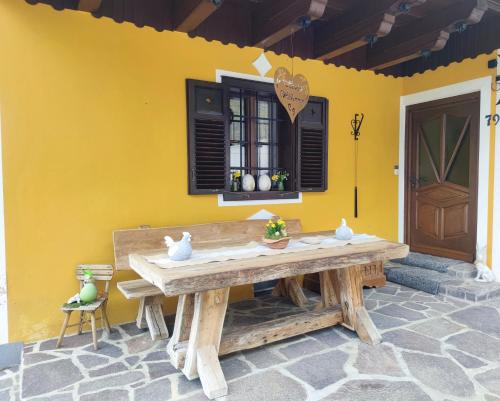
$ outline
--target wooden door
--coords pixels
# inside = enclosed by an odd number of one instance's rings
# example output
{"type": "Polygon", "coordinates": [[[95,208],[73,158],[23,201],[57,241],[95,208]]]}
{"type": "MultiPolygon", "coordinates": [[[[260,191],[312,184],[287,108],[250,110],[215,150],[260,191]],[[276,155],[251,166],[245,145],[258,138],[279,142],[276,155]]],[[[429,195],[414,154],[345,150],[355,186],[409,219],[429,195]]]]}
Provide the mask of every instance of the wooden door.
{"type": "Polygon", "coordinates": [[[475,256],[477,213],[478,162],[479,145],[479,94],[472,94],[413,106],[408,109],[407,132],[407,159],[409,163],[407,171],[406,212],[406,240],[412,251],[425,253],[469,261],[473,261],[475,256]]]}

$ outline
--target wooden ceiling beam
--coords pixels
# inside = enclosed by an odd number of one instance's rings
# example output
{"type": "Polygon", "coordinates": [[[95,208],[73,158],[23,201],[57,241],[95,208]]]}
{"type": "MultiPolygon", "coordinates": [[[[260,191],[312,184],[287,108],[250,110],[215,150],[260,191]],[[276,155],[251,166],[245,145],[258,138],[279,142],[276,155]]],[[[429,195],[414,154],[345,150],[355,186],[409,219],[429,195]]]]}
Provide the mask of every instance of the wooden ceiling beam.
{"type": "Polygon", "coordinates": [[[489,9],[495,12],[500,13],[500,0],[488,0],[488,5],[489,9]]]}
{"type": "Polygon", "coordinates": [[[395,22],[398,15],[406,13],[412,8],[425,3],[426,0],[379,0],[375,1],[371,0],[364,0],[345,14],[319,27],[316,32],[314,48],[315,50],[315,58],[322,60],[328,60],[346,53],[363,46],[379,38],[389,34],[395,22]]]}
{"type": "Polygon", "coordinates": [[[214,12],[220,7],[224,0],[174,0],[173,8],[174,18],[174,30],[185,32],[190,32],[194,30],[210,16],[214,12]]]}
{"type": "Polygon", "coordinates": [[[102,0],[79,0],[78,5],[78,10],[83,11],[89,12],[93,12],[97,11],[100,7],[102,2],[102,0]]]}
{"type": "Polygon", "coordinates": [[[259,7],[253,20],[254,46],[268,48],[301,29],[307,27],[313,21],[322,17],[329,0],[282,0],[278,1],[274,1],[267,3],[265,7],[259,7]]]}
{"type": "Polygon", "coordinates": [[[417,21],[395,30],[391,36],[380,41],[368,50],[366,69],[381,70],[443,49],[448,41],[450,34],[466,27],[480,22],[488,8],[488,0],[462,0],[445,9],[434,13],[421,21],[417,21]]]}

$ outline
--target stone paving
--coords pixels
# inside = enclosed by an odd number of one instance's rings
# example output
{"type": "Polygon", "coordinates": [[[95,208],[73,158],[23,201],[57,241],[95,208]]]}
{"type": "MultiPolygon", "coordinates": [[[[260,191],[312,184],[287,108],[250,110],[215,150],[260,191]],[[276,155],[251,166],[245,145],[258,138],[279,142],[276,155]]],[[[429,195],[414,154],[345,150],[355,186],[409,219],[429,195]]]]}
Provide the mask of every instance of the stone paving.
{"type": "MultiPolygon", "coordinates": [[[[365,290],[366,305],[383,338],[383,343],[377,346],[369,346],[360,342],[355,334],[339,326],[222,358],[221,364],[229,385],[229,395],[220,401],[444,401],[473,400],[500,401],[500,300],[492,300],[474,304],[439,295],[435,296],[389,283],[385,288],[365,290]]],[[[165,349],[166,341],[152,343],[148,334],[131,323],[115,328],[111,336],[101,338],[99,352],[92,351],[90,334],[68,337],[63,348],[55,350],[55,339],[48,340],[25,346],[21,369],[0,372],[0,400],[101,401],[182,400],[191,401],[206,400],[198,380],[188,381],[170,365],[165,349]]],[[[228,324],[258,323],[288,313],[290,307],[285,299],[274,301],[270,295],[232,305],[227,318],[228,324]]]]}

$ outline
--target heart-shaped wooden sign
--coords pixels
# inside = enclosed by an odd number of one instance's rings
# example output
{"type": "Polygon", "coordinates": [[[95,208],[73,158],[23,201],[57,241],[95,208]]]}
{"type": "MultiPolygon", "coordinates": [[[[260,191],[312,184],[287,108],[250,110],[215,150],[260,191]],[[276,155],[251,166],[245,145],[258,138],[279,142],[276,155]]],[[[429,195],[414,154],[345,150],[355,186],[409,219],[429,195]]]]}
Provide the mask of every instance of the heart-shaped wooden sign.
{"type": "Polygon", "coordinates": [[[303,75],[299,74],[293,76],[285,67],[278,67],[274,76],[274,87],[278,98],[287,111],[293,124],[299,112],[307,105],[309,98],[309,87],[307,79],[303,75]]]}

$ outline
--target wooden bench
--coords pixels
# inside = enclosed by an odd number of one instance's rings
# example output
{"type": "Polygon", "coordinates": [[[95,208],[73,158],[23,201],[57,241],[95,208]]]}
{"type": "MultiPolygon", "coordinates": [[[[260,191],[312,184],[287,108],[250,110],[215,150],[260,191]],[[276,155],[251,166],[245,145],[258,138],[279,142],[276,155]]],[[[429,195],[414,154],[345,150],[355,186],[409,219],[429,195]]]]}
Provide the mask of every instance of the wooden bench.
{"type": "Polygon", "coordinates": [[[163,316],[162,305],[164,297],[162,291],[157,287],[142,279],[126,281],[117,283],[117,287],[127,300],[135,299],[139,299],[139,309],[136,322],[137,326],[142,329],[149,328],[150,334],[153,340],[165,338],[168,338],[168,331],[163,316]]]}
{"type": "MultiPolygon", "coordinates": [[[[184,231],[190,232],[192,237],[192,244],[195,249],[211,248],[215,244],[219,247],[258,241],[262,238],[267,220],[243,220],[205,224],[157,228],[143,228],[114,231],[113,236],[116,270],[130,270],[129,261],[129,255],[137,251],[141,251],[165,249],[164,238],[167,234],[175,240],[180,240],[184,231]]],[[[137,327],[142,328],[148,327],[153,340],[168,338],[168,330],[163,319],[162,305],[164,298],[162,291],[155,285],[142,279],[118,282],[117,287],[127,299],[139,299],[140,303],[137,318],[137,327]]],[[[297,305],[302,306],[305,300],[297,278],[287,278],[279,281],[274,295],[288,296],[297,305]]],[[[303,231],[299,219],[286,220],[288,233],[292,236],[303,231]]]]}

